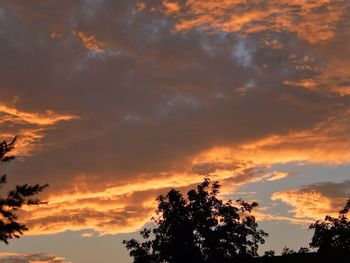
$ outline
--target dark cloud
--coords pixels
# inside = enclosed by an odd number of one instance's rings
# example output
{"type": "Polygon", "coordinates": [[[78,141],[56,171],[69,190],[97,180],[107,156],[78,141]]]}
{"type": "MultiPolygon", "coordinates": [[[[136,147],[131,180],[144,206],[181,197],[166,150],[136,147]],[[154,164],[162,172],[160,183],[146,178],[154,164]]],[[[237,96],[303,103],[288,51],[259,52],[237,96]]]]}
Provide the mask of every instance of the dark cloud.
{"type": "Polygon", "coordinates": [[[338,183],[332,182],[322,182],[304,186],[298,191],[303,192],[308,192],[315,191],[321,194],[330,198],[331,199],[335,199],[340,197],[343,198],[347,198],[350,194],[350,181],[346,181],[338,183]]]}
{"type": "MultiPolygon", "coordinates": [[[[58,116],[74,116],[79,118],[64,119],[45,126],[16,120],[23,119],[18,112],[14,114],[0,110],[8,120],[0,123],[6,134],[27,130],[27,145],[35,143],[29,155],[11,165],[7,170],[13,184],[24,181],[50,183],[51,187],[44,195],[49,198],[66,194],[88,192],[94,200],[94,193],[109,196],[104,190],[116,187],[125,188],[136,185],[131,191],[146,191],[142,186],[150,181],[162,190],[172,184],[180,187],[198,182],[204,174],[216,174],[224,179],[231,176],[237,185],[256,177],[244,171],[273,163],[295,161],[328,162],[349,162],[348,155],[331,158],[327,153],[334,149],[329,145],[348,145],[349,126],[344,120],[348,119],[349,97],[346,92],[349,54],[347,29],[339,23],[349,15],[344,10],[338,14],[341,1],[332,4],[335,16],[328,22],[332,29],[322,36],[322,45],[312,40],[322,28],[315,18],[328,16],[324,9],[327,3],[317,7],[306,4],[297,13],[297,17],[307,19],[298,33],[289,26],[284,30],[277,30],[275,19],[272,30],[257,30],[243,36],[235,30],[221,30],[215,15],[210,16],[211,30],[201,27],[192,27],[184,31],[173,31],[182,18],[173,14],[179,11],[175,6],[160,6],[160,1],[147,1],[145,9],[139,11],[138,1],[4,1],[0,6],[0,53],[1,105],[26,113],[44,115],[49,108],[58,116]],[[304,34],[312,24],[310,36],[304,34]],[[335,128],[331,130],[325,129],[325,123],[335,128]],[[305,83],[312,83],[312,88],[306,88],[305,83]],[[321,142],[318,152],[312,151],[321,142]],[[227,147],[228,152],[215,149],[227,147]]],[[[90,210],[71,211],[78,220],[90,210]]],[[[101,217],[101,213],[92,210],[91,215],[101,217]]],[[[293,13],[288,13],[287,19],[293,19],[293,13]]],[[[277,2],[273,1],[276,6],[283,9],[277,2]]]]}

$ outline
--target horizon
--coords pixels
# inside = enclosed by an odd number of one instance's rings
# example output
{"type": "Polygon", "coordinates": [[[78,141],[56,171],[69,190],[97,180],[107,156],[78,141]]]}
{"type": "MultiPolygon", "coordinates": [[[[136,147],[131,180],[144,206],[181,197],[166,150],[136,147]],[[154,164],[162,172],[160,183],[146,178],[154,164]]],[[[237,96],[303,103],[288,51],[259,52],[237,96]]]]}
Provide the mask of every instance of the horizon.
{"type": "Polygon", "coordinates": [[[8,175],[8,184],[1,189],[1,195],[17,184],[50,184],[38,197],[49,204],[23,208],[18,219],[30,228],[21,238],[0,244],[0,262],[11,256],[23,261],[91,263],[133,262],[122,240],[137,237],[140,229],[148,225],[157,205],[155,198],[173,188],[186,192],[208,177],[222,184],[220,197],[226,200],[239,198],[260,203],[255,212],[260,228],[269,233],[265,244],[259,247],[260,254],[270,249],[280,253],[284,247],[295,249],[309,245],[313,233],[308,228],[309,224],[328,215],[336,215],[350,196],[350,5],[348,0],[293,1],[279,0],[236,1],[218,0],[163,0],[119,1],[103,0],[55,1],[4,1],[0,2],[0,139],[19,137],[13,154],[17,157],[13,162],[1,164],[0,173],[8,175]]]}

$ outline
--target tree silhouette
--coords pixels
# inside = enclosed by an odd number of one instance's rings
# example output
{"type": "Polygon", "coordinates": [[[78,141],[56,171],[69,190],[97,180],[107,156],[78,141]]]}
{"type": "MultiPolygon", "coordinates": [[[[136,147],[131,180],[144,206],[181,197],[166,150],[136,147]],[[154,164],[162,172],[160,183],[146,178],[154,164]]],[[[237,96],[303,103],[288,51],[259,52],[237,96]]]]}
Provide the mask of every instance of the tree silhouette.
{"type": "MultiPolygon", "coordinates": [[[[43,204],[39,199],[32,199],[31,197],[36,194],[40,192],[49,185],[45,184],[46,185],[31,185],[25,184],[23,185],[18,185],[15,189],[8,192],[6,197],[0,197],[0,241],[5,242],[7,245],[9,239],[18,238],[23,235],[23,231],[28,230],[26,226],[18,222],[18,218],[16,212],[24,205],[30,205],[28,206],[43,204]]],[[[7,143],[4,139],[0,143],[0,162],[7,162],[12,160],[16,157],[8,154],[14,149],[16,138],[14,138],[11,142],[7,143]]],[[[6,175],[0,176],[0,187],[6,183],[6,175]]]]}
{"type": "Polygon", "coordinates": [[[226,202],[218,199],[218,195],[220,186],[217,182],[211,183],[209,179],[205,179],[195,190],[190,190],[187,194],[187,199],[177,190],[172,189],[165,195],[160,195],[157,199],[158,203],[158,207],[156,211],[156,216],[151,219],[156,226],[152,229],[144,229],[140,233],[144,241],[142,242],[133,239],[123,242],[133,258],[135,263],[144,262],[167,262],[171,263],[190,262],[232,262],[232,260],[246,259],[258,256],[257,251],[259,244],[263,244],[267,233],[259,229],[254,216],[251,213],[254,208],[258,206],[256,202],[248,203],[240,199],[236,201],[236,205],[230,200],[226,202]]]}
{"type": "Polygon", "coordinates": [[[284,247],[282,250],[282,251],[281,255],[284,256],[293,254],[297,254],[295,253],[297,252],[292,249],[287,248],[289,247],[284,247]]]}
{"type": "Polygon", "coordinates": [[[298,254],[306,254],[310,253],[310,252],[309,248],[305,247],[300,247],[298,251],[292,250],[294,249],[289,249],[288,247],[284,247],[282,250],[281,256],[293,255],[298,254]]]}
{"type": "Polygon", "coordinates": [[[273,250],[267,250],[269,251],[265,251],[263,257],[267,258],[272,257],[276,256],[275,255],[275,251],[273,250]]]}
{"type": "Polygon", "coordinates": [[[318,220],[314,223],[310,225],[309,229],[314,229],[314,234],[310,243],[310,247],[318,249],[318,253],[322,254],[335,255],[350,255],[350,222],[347,216],[349,212],[350,208],[350,198],[346,204],[344,208],[340,211],[338,217],[334,217],[327,215],[323,221],[318,220]]]}

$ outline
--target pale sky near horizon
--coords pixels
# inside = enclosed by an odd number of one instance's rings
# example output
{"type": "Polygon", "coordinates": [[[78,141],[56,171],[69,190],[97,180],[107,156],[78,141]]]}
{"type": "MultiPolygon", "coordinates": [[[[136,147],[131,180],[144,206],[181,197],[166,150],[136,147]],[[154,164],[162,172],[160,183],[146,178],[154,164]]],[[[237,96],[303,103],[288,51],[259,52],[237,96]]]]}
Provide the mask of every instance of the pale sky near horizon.
{"type": "Polygon", "coordinates": [[[260,205],[256,213],[261,227],[270,234],[261,250],[275,249],[278,253],[285,246],[297,249],[308,244],[312,233],[306,229],[310,222],[338,211],[350,194],[350,2],[346,0],[200,0],[180,0],[114,1],[110,0],[42,1],[2,0],[0,6],[0,134],[3,139],[17,134],[19,139],[15,153],[19,159],[0,167],[0,172],[8,174],[9,182],[0,194],[19,183],[49,183],[50,187],[39,196],[49,204],[21,211],[20,217],[31,229],[22,239],[11,241],[9,245],[0,244],[0,261],[12,257],[27,261],[40,259],[44,262],[105,263],[123,263],[132,262],[121,240],[137,236],[136,232],[149,221],[156,204],[155,197],[174,187],[186,192],[207,177],[220,181],[222,198],[256,200],[260,205]]]}

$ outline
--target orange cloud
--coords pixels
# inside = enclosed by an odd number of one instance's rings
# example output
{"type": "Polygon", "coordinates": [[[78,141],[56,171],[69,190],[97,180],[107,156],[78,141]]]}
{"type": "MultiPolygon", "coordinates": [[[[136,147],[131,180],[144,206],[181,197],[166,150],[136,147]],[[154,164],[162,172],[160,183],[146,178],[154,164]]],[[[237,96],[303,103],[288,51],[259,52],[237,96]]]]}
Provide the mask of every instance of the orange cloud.
{"type": "Polygon", "coordinates": [[[349,181],[338,183],[326,182],[307,185],[299,189],[292,189],[273,193],[271,197],[271,201],[280,201],[291,207],[288,211],[291,215],[284,216],[268,213],[268,207],[259,207],[256,213],[257,220],[271,221],[269,220],[278,221],[287,221],[291,223],[307,226],[317,220],[323,219],[327,215],[336,217],[338,213],[344,206],[349,197],[350,185],[349,181]]]}
{"type": "Polygon", "coordinates": [[[163,8],[164,6],[164,10],[163,12],[168,15],[175,14],[179,12],[180,11],[180,7],[179,3],[175,2],[167,1],[163,1],[162,4],[163,8]]]}
{"type": "Polygon", "coordinates": [[[296,81],[288,81],[288,80],[283,82],[283,84],[290,86],[292,86],[304,88],[309,89],[313,88],[318,84],[312,79],[302,79],[304,80],[296,81]]]}
{"type": "Polygon", "coordinates": [[[10,107],[4,104],[0,103],[0,112],[2,115],[0,120],[0,124],[3,126],[2,133],[0,134],[3,139],[11,138],[15,135],[19,136],[18,137],[18,141],[14,150],[13,154],[18,155],[26,155],[33,151],[37,145],[35,144],[39,141],[45,136],[44,131],[60,122],[65,121],[69,121],[73,120],[78,119],[78,116],[65,114],[59,114],[51,110],[48,110],[44,113],[39,113],[23,111],[18,109],[14,107],[10,107]]]}
{"type": "Polygon", "coordinates": [[[139,2],[136,4],[136,9],[137,7],[138,11],[141,11],[145,9],[146,8],[146,4],[143,2],[139,2]]]}
{"type": "MultiPolygon", "coordinates": [[[[5,117],[5,121],[17,122],[21,123],[34,124],[42,126],[47,125],[53,125],[58,122],[63,121],[67,121],[71,120],[76,119],[79,117],[72,115],[64,115],[58,114],[50,110],[46,111],[46,113],[44,114],[34,113],[22,111],[18,110],[19,109],[9,107],[3,104],[0,104],[0,112],[8,115],[5,117]]],[[[0,121],[4,123],[4,120],[0,121]]]]}
{"type": "MultiPolygon", "coordinates": [[[[255,167],[268,167],[275,164],[292,162],[305,163],[327,163],[331,164],[350,163],[350,155],[348,151],[350,145],[350,141],[348,137],[350,112],[348,112],[319,124],[309,130],[288,133],[284,135],[273,135],[254,141],[243,143],[239,145],[209,148],[193,156],[187,167],[187,171],[183,171],[154,174],[142,174],[134,175],[123,182],[114,183],[110,182],[107,187],[91,188],[88,182],[84,183],[84,178],[77,182],[71,190],[59,193],[51,194],[46,199],[50,204],[39,207],[25,208],[22,217],[31,229],[30,234],[41,234],[56,233],[68,230],[92,229],[102,234],[131,232],[143,226],[149,219],[156,205],[154,197],[173,187],[186,189],[186,187],[200,183],[203,176],[210,176],[212,180],[219,180],[223,185],[221,194],[224,196],[233,193],[240,185],[265,180],[271,181],[282,180],[290,175],[286,172],[276,171],[272,173],[267,173],[263,171],[255,171],[255,167]]],[[[297,223],[312,219],[311,215],[323,215],[331,212],[333,205],[326,197],[316,192],[307,192],[300,194],[296,191],[274,193],[272,200],[288,201],[296,209],[290,211],[295,214],[295,218],[261,214],[261,218],[268,220],[286,220],[297,223]],[[303,200],[307,200],[303,205],[310,208],[298,210],[303,200]],[[318,207],[314,205],[320,203],[318,207]]]]}
{"type": "Polygon", "coordinates": [[[350,146],[350,140],[348,135],[350,131],[349,120],[350,122],[350,110],[341,115],[327,120],[308,130],[296,132],[290,132],[284,135],[273,135],[254,141],[232,147],[216,147],[204,151],[194,158],[194,163],[206,162],[208,163],[213,162],[230,163],[233,159],[237,162],[246,163],[257,166],[268,166],[279,163],[298,162],[338,164],[350,163],[350,154],[348,150],[350,146]]]}
{"type": "MultiPolygon", "coordinates": [[[[74,190],[51,194],[46,199],[48,204],[37,207],[25,207],[22,212],[21,217],[28,226],[30,230],[28,234],[36,235],[57,233],[69,230],[73,230],[92,229],[102,235],[132,232],[140,228],[149,221],[156,206],[155,196],[167,192],[170,188],[183,189],[185,193],[189,186],[198,184],[202,181],[203,177],[194,172],[189,173],[176,173],[140,175],[116,186],[112,184],[108,187],[97,190],[87,187],[85,190],[81,185],[90,185],[84,183],[84,178],[78,182],[74,190]]],[[[228,166],[224,167],[217,164],[216,170],[211,170],[210,176],[212,180],[219,180],[223,185],[221,192],[222,198],[235,192],[238,187],[244,184],[261,180],[276,180],[284,178],[288,174],[276,171],[269,174],[254,171],[249,169],[249,167],[255,168],[254,164],[245,164],[237,165],[233,168],[228,166]]]]}
{"type": "Polygon", "coordinates": [[[55,30],[54,32],[53,30],[50,34],[50,37],[53,39],[58,39],[62,38],[63,34],[61,31],[57,30],[55,30]]]}
{"type": "MultiPolygon", "coordinates": [[[[147,178],[144,174],[138,178],[117,186],[112,186],[96,191],[89,189],[82,190],[80,186],[82,182],[76,185],[76,189],[66,192],[52,194],[47,197],[48,204],[37,207],[25,207],[22,211],[21,217],[28,226],[30,230],[29,234],[49,234],[61,232],[68,230],[92,229],[102,234],[110,234],[132,232],[141,227],[148,222],[156,206],[155,197],[171,188],[185,188],[191,185],[201,183],[202,177],[197,174],[191,173],[176,173],[170,174],[149,175],[147,178]]],[[[234,171],[219,171],[211,177],[214,180],[218,179],[222,180],[240,176],[239,172],[241,167],[234,171]]],[[[223,194],[231,192],[241,184],[240,179],[235,182],[226,184],[223,194]]],[[[243,178],[241,182],[255,179],[252,177],[243,178]]]]}
{"type": "MultiPolygon", "coordinates": [[[[88,12],[91,19],[77,17],[76,5],[55,14],[45,13],[48,19],[54,17],[54,24],[43,24],[28,17],[18,20],[25,10],[21,7],[11,21],[24,21],[29,24],[18,34],[12,34],[11,25],[2,51],[9,56],[3,59],[3,74],[8,94],[28,94],[28,88],[43,85],[58,87],[70,83],[75,88],[55,91],[62,97],[72,94],[69,103],[90,118],[80,127],[67,127],[50,138],[50,145],[60,143],[64,149],[33,158],[36,163],[27,162],[19,170],[24,171],[29,167],[29,176],[39,174],[35,179],[52,180],[52,186],[44,195],[49,205],[23,210],[23,217],[31,229],[33,235],[91,228],[103,234],[133,231],[148,221],[155,206],[154,197],[172,187],[184,189],[200,182],[205,175],[218,180],[223,184],[222,195],[231,195],[240,185],[253,182],[283,180],[291,174],[282,171],[268,172],[264,168],[282,163],[318,163],[336,165],[350,162],[349,146],[350,114],[348,105],[350,66],[345,48],[347,42],[337,26],[348,8],[345,0],[291,0],[202,0],[159,0],[157,7],[152,6],[155,1],[139,2],[135,5],[95,6],[88,12]],[[128,60],[88,63],[80,72],[71,72],[83,61],[69,52],[77,44],[98,57],[108,56],[117,47],[128,60]],[[63,45],[53,45],[52,41],[46,42],[49,28],[62,28],[62,31],[53,31],[50,36],[56,38],[75,27],[70,21],[83,22],[88,31],[74,30],[74,39],[67,38],[63,45]],[[198,29],[213,32],[234,32],[234,36],[220,38],[196,34],[169,35],[168,28],[173,25],[174,32],[198,29]],[[104,22],[107,14],[118,19],[118,26],[107,26],[89,25],[89,22],[104,22]],[[76,179],[81,173],[91,180],[85,183],[76,179]],[[33,70],[27,70],[25,61],[33,62],[33,70]],[[44,38],[30,37],[32,32],[32,28],[39,37],[43,31],[44,38]],[[235,68],[242,62],[255,66],[235,68]],[[24,76],[23,82],[28,80],[28,87],[18,80],[18,76],[24,76]],[[108,35],[109,43],[98,38],[103,35],[108,35]],[[39,49],[54,56],[40,56],[39,49]],[[29,40],[24,51],[21,44],[24,39],[29,40]],[[251,38],[237,40],[235,36],[246,37],[252,34],[251,38]],[[102,83],[100,89],[95,88],[95,83],[102,83]],[[277,116],[269,116],[270,112],[278,112],[277,116]],[[235,55],[236,47],[242,57],[235,55]],[[301,118],[297,122],[289,118],[301,118]],[[126,31],[131,33],[121,38],[126,31]],[[260,68],[259,62],[267,66],[260,68]],[[136,9],[143,12],[138,16],[136,9]],[[337,49],[341,55],[336,58],[337,49]],[[83,100],[79,94],[85,94],[83,100]]],[[[35,113],[0,104],[2,135],[8,138],[17,133],[20,137],[15,154],[30,154],[34,147],[46,147],[39,144],[49,130],[61,122],[76,120],[77,116],[50,111],[35,113]]],[[[287,220],[300,222],[305,219],[270,215],[260,215],[267,220],[287,220]]],[[[33,89],[33,96],[49,102],[54,99],[33,89]]],[[[31,4],[25,8],[31,15],[36,9],[31,4]]],[[[325,194],[313,194],[311,198],[322,200],[325,194]]],[[[288,199],[281,193],[275,195],[276,200],[288,199]]]]}
{"type": "Polygon", "coordinates": [[[285,221],[292,224],[303,225],[307,226],[311,224],[313,221],[313,219],[307,218],[298,218],[291,216],[285,216],[270,214],[263,211],[259,211],[260,209],[258,208],[254,215],[258,221],[285,221]]]}
{"type": "Polygon", "coordinates": [[[81,234],[81,237],[88,238],[90,238],[94,236],[94,233],[91,233],[88,232],[81,234]]]}
{"type": "Polygon", "coordinates": [[[309,219],[316,220],[324,218],[327,215],[336,216],[343,207],[349,197],[348,196],[350,185],[349,180],[341,183],[336,183],[328,182],[315,184],[306,186],[300,189],[295,189],[274,193],[271,198],[273,201],[281,201],[292,207],[288,212],[292,213],[294,218],[301,219],[309,219]]]}
{"type": "Polygon", "coordinates": [[[74,30],[74,34],[79,37],[79,38],[83,43],[86,49],[93,52],[100,53],[105,51],[105,44],[100,41],[98,41],[94,35],[90,35],[84,32],[80,31],[74,30]]]}
{"type": "Polygon", "coordinates": [[[284,172],[275,171],[270,175],[272,176],[266,179],[269,181],[273,181],[280,180],[286,178],[289,174],[290,173],[284,172]]]}
{"type": "MultiPolygon", "coordinates": [[[[68,194],[57,195],[52,198],[58,200],[62,196],[62,201],[51,204],[48,198],[49,204],[33,209],[29,209],[22,211],[22,219],[29,226],[30,230],[28,233],[34,235],[59,233],[68,230],[92,229],[102,234],[126,233],[131,232],[143,226],[150,219],[150,211],[153,211],[153,205],[151,210],[150,206],[147,202],[147,198],[140,200],[137,204],[126,200],[133,198],[133,193],[126,195],[119,195],[116,193],[113,195],[106,195],[100,198],[95,198],[87,199],[75,197],[68,201],[68,194]]],[[[83,237],[91,237],[91,234],[84,234],[83,237]]]]}
{"type": "Polygon", "coordinates": [[[44,253],[30,254],[29,253],[23,254],[12,253],[4,252],[0,252],[0,262],[12,262],[33,263],[71,263],[71,262],[61,257],[57,257],[53,255],[48,253],[44,253]]]}
{"type": "MultiPolygon", "coordinates": [[[[280,200],[280,201],[284,202],[293,207],[289,212],[293,213],[295,218],[299,218],[320,219],[327,215],[336,215],[337,209],[334,208],[334,201],[318,192],[312,190],[307,192],[303,192],[299,190],[288,190],[290,191],[280,192],[274,193],[271,198],[274,201],[280,200]]],[[[344,201],[344,199],[341,200],[344,201]]]]}
{"type": "Polygon", "coordinates": [[[235,32],[247,34],[269,30],[278,32],[285,31],[296,33],[302,39],[314,44],[320,41],[326,41],[332,39],[335,35],[335,29],[337,24],[340,20],[347,4],[345,0],[327,0],[315,1],[301,0],[295,1],[259,0],[254,2],[243,0],[236,1],[226,0],[207,0],[201,1],[187,0],[181,9],[178,3],[171,3],[177,8],[170,8],[171,12],[163,12],[167,15],[173,16],[177,19],[177,23],[175,27],[176,31],[188,30],[197,27],[207,30],[220,30],[226,32],[235,32]]]}
{"type": "Polygon", "coordinates": [[[275,38],[267,37],[269,38],[265,38],[261,40],[261,45],[265,47],[269,47],[273,49],[279,49],[283,48],[283,44],[278,41],[279,40],[273,39],[275,38]]]}
{"type": "Polygon", "coordinates": [[[329,61],[326,66],[324,70],[316,77],[314,81],[319,85],[319,91],[323,92],[326,91],[344,96],[350,96],[350,64],[349,60],[345,59],[333,59],[329,61]]]}
{"type": "MultiPolygon", "coordinates": [[[[344,59],[342,53],[336,54],[332,57],[327,59],[326,63],[322,64],[316,62],[314,58],[310,56],[305,56],[299,57],[294,54],[289,55],[288,61],[292,63],[297,71],[303,74],[313,75],[312,77],[299,79],[286,80],[282,83],[287,86],[307,89],[315,93],[321,93],[331,95],[350,96],[350,63],[348,59],[344,59]]],[[[343,53],[347,53],[346,49],[343,53]]]]}
{"type": "MultiPolygon", "coordinates": [[[[85,184],[79,181],[74,190],[50,195],[47,199],[49,204],[36,208],[26,208],[22,217],[29,226],[32,234],[41,234],[56,233],[68,230],[92,229],[102,234],[131,232],[143,226],[149,219],[156,205],[154,197],[170,188],[184,188],[199,183],[203,178],[197,174],[208,175],[214,180],[218,180],[223,183],[222,195],[232,194],[240,185],[263,180],[273,181],[285,179],[289,174],[285,172],[276,171],[272,173],[254,172],[254,167],[264,167],[279,163],[297,162],[324,163],[336,164],[350,162],[350,154],[348,153],[347,120],[344,115],[343,121],[331,120],[309,131],[299,132],[291,132],[286,135],[278,135],[267,137],[263,139],[233,147],[216,147],[202,152],[194,156],[188,168],[192,172],[153,174],[144,174],[131,177],[134,179],[123,182],[119,182],[117,186],[112,184],[104,189],[96,190],[80,187],[85,184]]],[[[296,208],[290,211],[295,214],[295,218],[276,216],[262,213],[260,217],[265,220],[286,220],[297,223],[306,222],[312,218],[329,213],[334,212],[332,202],[321,194],[314,192],[308,192],[300,194],[296,191],[274,193],[272,199],[287,202],[296,208]]]]}

